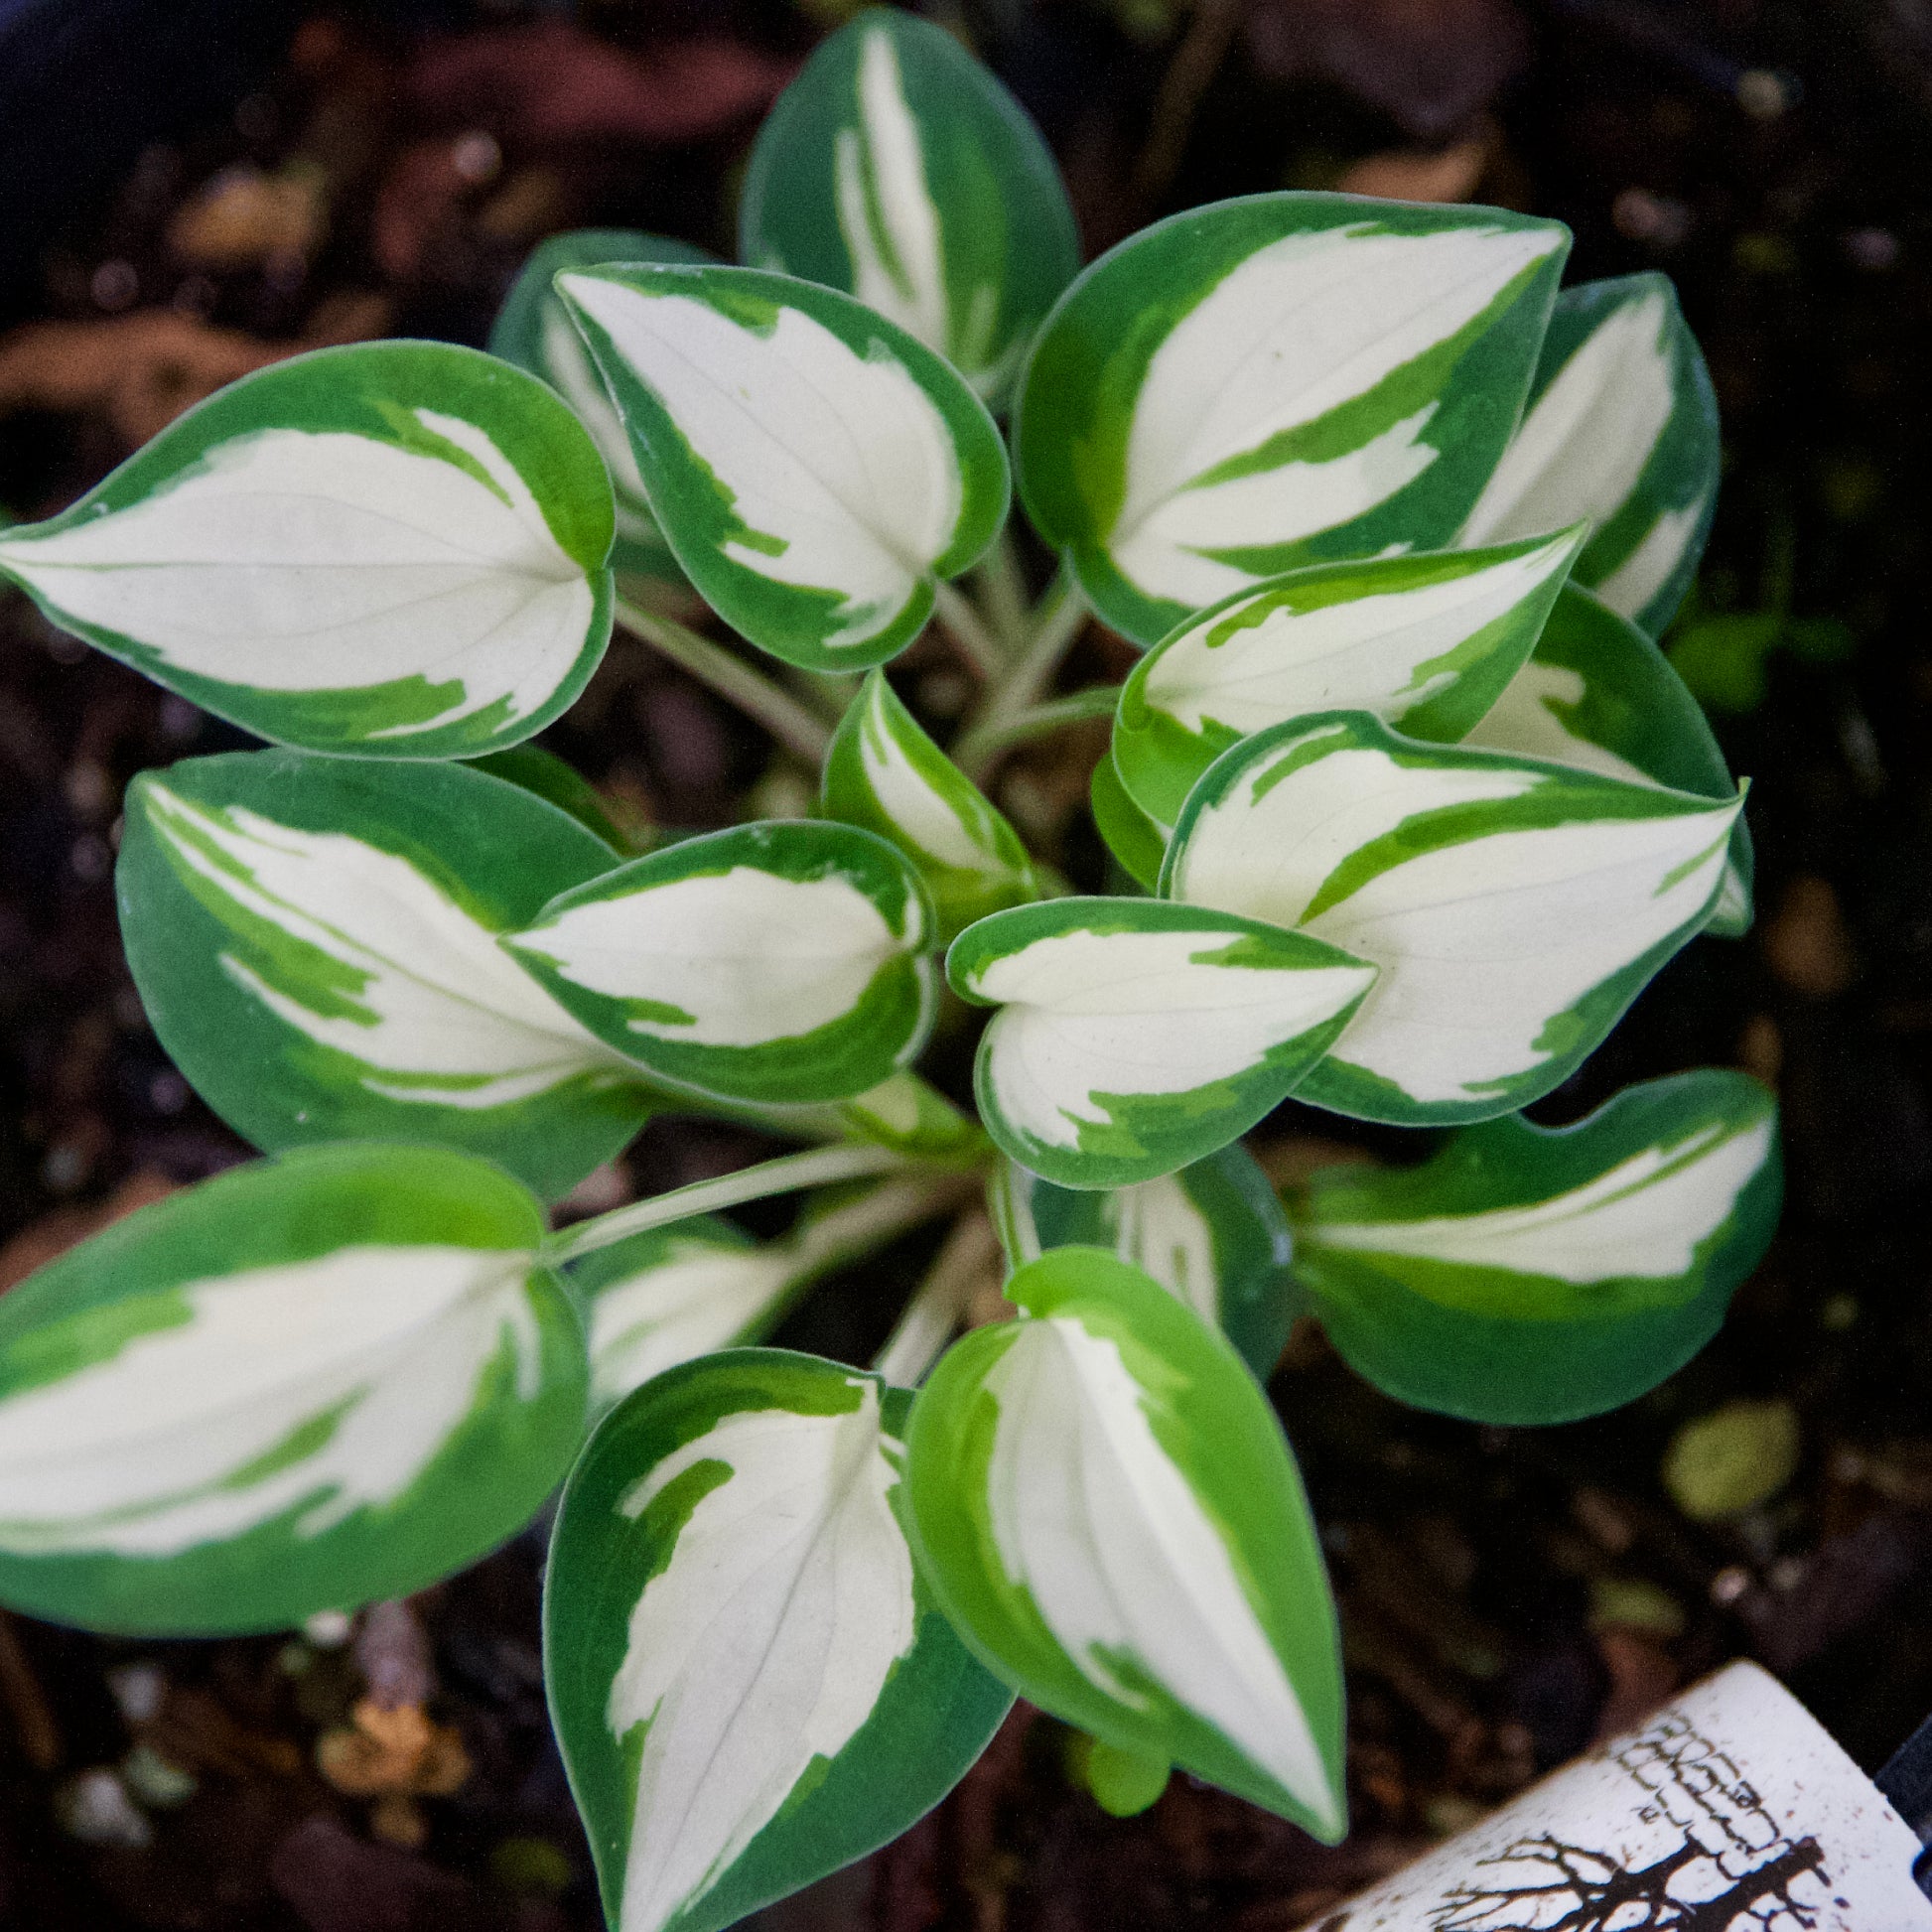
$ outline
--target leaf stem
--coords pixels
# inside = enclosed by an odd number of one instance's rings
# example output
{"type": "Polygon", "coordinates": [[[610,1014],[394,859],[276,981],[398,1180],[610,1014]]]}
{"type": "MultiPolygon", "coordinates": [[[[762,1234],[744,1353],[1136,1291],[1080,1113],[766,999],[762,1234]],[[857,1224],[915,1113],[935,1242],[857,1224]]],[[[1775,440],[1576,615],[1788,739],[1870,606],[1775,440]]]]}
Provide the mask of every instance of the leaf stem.
{"type": "Polygon", "coordinates": [[[1052,733],[1067,724],[1114,715],[1122,688],[1117,685],[1095,686],[1040,704],[997,724],[972,727],[955,742],[950,756],[971,776],[983,771],[995,757],[1018,745],[1052,733]]]}
{"type": "Polygon", "coordinates": [[[875,1370],[896,1386],[912,1387],[922,1380],[949,1342],[964,1315],[971,1291],[997,1263],[1001,1247],[985,1210],[975,1207],[961,1214],[874,1364],[875,1370]]]}
{"type": "Polygon", "coordinates": [[[772,737],[814,768],[821,762],[832,736],[830,728],[798,699],[724,646],[672,619],[620,599],[616,605],[616,621],[763,726],[772,737]]]}
{"type": "Polygon", "coordinates": [[[1007,674],[1008,660],[992,630],[968,598],[952,584],[938,579],[934,589],[934,617],[975,670],[991,681],[1007,674]]]}
{"type": "Polygon", "coordinates": [[[1033,706],[1051,679],[1063,655],[1089,615],[1089,609],[1070,572],[1063,567],[1041,598],[1033,615],[1033,624],[1024,650],[989,688],[968,725],[968,732],[1000,725],[1033,706]]]}
{"type": "Polygon", "coordinates": [[[1004,528],[973,573],[985,614],[1009,654],[1019,652],[1030,632],[1031,621],[1027,590],[1009,525],[1004,528]]]}
{"type": "Polygon", "coordinates": [[[621,1207],[551,1234],[543,1245],[543,1258],[554,1266],[569,1262],[635,1234],[696,1215],[802,1188],[916,1168],[921,1164],[897,1151],[874,1145],[837,1145],[776,1158],[717,1178],[701,1181],[621,1207]]]}

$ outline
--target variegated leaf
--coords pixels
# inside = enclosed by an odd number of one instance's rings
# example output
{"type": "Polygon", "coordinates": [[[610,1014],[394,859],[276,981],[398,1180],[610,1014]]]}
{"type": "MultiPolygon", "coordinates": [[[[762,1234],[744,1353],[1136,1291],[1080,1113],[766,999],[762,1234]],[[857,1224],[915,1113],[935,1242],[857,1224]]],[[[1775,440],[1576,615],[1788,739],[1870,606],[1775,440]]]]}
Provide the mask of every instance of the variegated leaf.
{"type": "Polygon", "coordinates": [[[1231,1348],[1190,1310],[1139,1270],[1093,1248],[1061,1248],[1019,1270],[1006,1288],[1023,1318],[974,1330],[945,1355],[914,1404],[907,1482],[923,1568],[952,1621],[971,1645],[1036,1705],[1119,1749],[1173,1762],[1333,1842],[1343,1834],[1342,1689],[1336,1629],[1318,1545],[1295,1463],[1267,1400],[1231,1348]]]}
{"type": "Polygon", "coordinates": [[[1569,238],[1561,225],[1493,209],[1417,207],[1287,192],[1246,198],[1177,214],[1136,235],[1086,271],[1054,310],[1028,362],[1015,415],[1022,495],[1040,534],[1069,558],[1100,616],[1132,638],[1151,644],[1192,611],[1307,563],[1446,546],[1455,538],[1510,437],[1531,377],[1569,238]]]}
{"type": "Polygon", "coordinates": [[[1721,456],[1717,403],[1702,355],[1683,318],[1669,278],[1648,273],[1573,287],[1557,297],[1524,419],[1465,525],[1463,541],[1477,545],[1530,535],[1575,519],[1588,519],[1594,533],[1578,562],[1576,579],[1655,637],[1668,625],[1693,579],[1716,505],[1721,456]]]}
{"type": "Polygon", "coordinates": [[[1167,1174],[1227,1145],[1280,1103],[1331,1045],[1373,982],[1375,969],[1331,945],[1244,918],[1153,900],[1075,897],[996,913],[962,933],[947,957],[948,978],[964,999],[1000,1008],[981,1039],[974,1082],[982,1119],[995,1142],[1017,1162],[1065,1187],[1117,1187],[1167,1174]]]}
{"type": "Polygon", "coordinates": [[[893,1839],[941,1798],[978,1755],[1012,1700],[958,1643],[914,1564],[899,1514],[906,1396],[864,1374],[804,1355],[740,1349],[669,1371],[630,1396],[602,1424],[567,1485],[546,1575],[546,1673],[557,1729],[615,1932],[712,1932],[893,1839]]]}
{"type": "Polygon", "coordinates": [[[1461,737],[1490,709],[1529,654],[1585,534],[1582,528],[1481,551],[1443,552],[1305,568],[1191,616],[1135,666],[1122,691],[1112,743],[1115,766],[1134,801],[1160,824],[1172,829],[1189,788],[1217,756],[1244,736],[1297,717],[1337,709],[1369,710],[1413,738],[1452,741],[1461,737]]]}
{"type": "MultiPolygon", "coordinates": [[[[1463,743],[1559,762],[1634,782],[1649,781],[1715,799],[1729,798],[1736,786],[1704,712],[1653,639],[1587,593],[1569,586],[1560,595],[1534,653],[1463,743]]],[[[1745,819],[1740,815],[1733,828],[1724,887],[1707,932],[1737,937],[1751,925],[1753,854],[1745,819]]]]}
{"type": "Polygon", "coordinates": [[[782,1239],[756,1243],[734,1223],[713,1215],[700,1216],[634,1235],[590,1255],[571,1269],[572,1280],[588,1301],[593,1405],[601,1411],[665,1370],[737,1343],[759,1341],[777,1324],[793,1302],[820,1276],[940,1210],[928,1182],[920,1179],[891,1179],[855,1192],[842,1191],[808,1205],[795,1228],[782,1239]]]}
{"type": "Polygon", "coordinates": [[[996,1217],[1009,1262],[1016,1269],[1053,1248],[1078,1245],[1107,1248],[1154,1279],[1223,1333],[1263,1382],[1272,1374],[1305,1299],[1289,1271],[1293,1239],[1280,1201],[1252,1155],[1236,1143],[1173,1173],[1115,1190],[1075,1190],[1057,1186],[1012,1161],[1002,1162],[992,1184],[996,1217]]]}
{"type": "Polygon", "coordinates": [[[582,1437],[587,1362],[579,1323],[561,1285],[535,1260],[544,1225],[532,1197],[490,1165],[460,1155],[398,1146],[338,1145],[240,1169],[140,1211],[75,1248],[0,1300],[0,1599],[39,1615],[108,1631],[202,1633],[287,1628],[316,1611],[414,1591],[472,1561],[525,1524],[563,1473],[582,1437]]]}
{"type": "Polygon", "coordinates": [[[13,578],[52,620],[207,709],[273,741],[359,756],[472,757],[527,739],[575,700],[603,653],[611,627],[612,491],[592,441],[560,401],[535,378],[474,350],[433,343],[376,343],[316,351],[250,374],[187,413],[59,517],[0,533],[0,579],[13,578]]]}
{"type": "Polygon", "coordinates": [[[563,891],[609,872],[617,857],[577,821],[527,791],[460,764],[349,760],[287,751],[195,759],[137,777],[128,793],[116,883],[128,962],[157,1035],[186,1077],[235,1128],[267,1151],[354,1136],[441,1144],[495,1159],[547,1198],[562,1194],[634,1136],[648,1103],[638,1069],[585,1029],[496,943],[563,891]]]}
{"type": "Polygon", "coordinates": [[[897,654],[927,621],[937,581],[967,569],[993,539],[1008,512],[1009,479],[1004,444],[991,418],[960,376],[927,347],[856,300],[812,283],[748,268],[642,266],[561,274],[557,282],[619,407],[656,517],[679,563],[713,608],[755,643],[803,667],[838,671],[863,669],[897,654]]]}
{"type": "Polygon", "coordinates": [[[707,251],[676,239],[626,229],[582,229],[555,235],[542,242],[526,260],[490,330],[489,351],[545,380],[566,402],[590,434],[609,471],[616,498],[616,542],[613,565],[650,575],[677,577],[677,568],[650,508],[647,493],[622,423],[552,282],[557,273],[613,263],[653,262],[700,264],[716,260],[707,251]]]}
{"type": "Polygon", "coordinates": [[[466,761],[467,767],[499,778],[555,806],[577,821],[618,858],[636,856],[653,842],[648,826],[640,837],[618,825],[603,795],[579,771],[553,753],[530,743],[466,761]]]}
{"type": "Polygon", "coordinates": [[[1727,840],[1740,806],[1498,754],[1417,744],[1360,712],[1304,719],[1254,736],[1221,757],[1190,795],[1170,852],[1163,890],[1175,899],[1300,928],[1378,965],[1382,974],[1320,1066],[1302,1084],[1301,1098],[1358,1117],[1418,1126],[1492,1118],[1546,1094],[1595,1047],[1643,984],[1707,919],[1722,883],[1727,840]]]}
{"type": "Polygon", "coordinates": [[[1554,1131],[1511,1116],[1460,1131],[1426,1165],[1397,1171],[1349,1168],[1318,1172],[1298,1204],[1298,1269],[1336,1347],[1364,1375],[1396,1398],[1491,1424],[1536,1425],[1567,1421],[1631,1402],[1688,1360],[1717,1331],[1732,1294],[1758,1261],[1775,1228],[1782,1189],[1775,1101],[1741,1073],[1707,1069],[1631,1087],[1577,1125],[1554,1131]]]}
{"type": "Polygon", "coordinates": [[[752,154],[741,205],[740,253],[746,262],[829,285],[854,295],[952,362],[983,397],[997,403],[1009,385],[1027,342],[1078,267],[1078,236],[1058,171],[1035,127],[1005,87],[944,29],[907,12],[875,7],[824,41],[765,120],[752,154]]]}
{"type": "Polygon", "coordinates": [[[1038,883],[1030,857],[1011,825],[931,740],[887,683],[884,673],[875,669],[844,718],[827,755],[821,788],[821,808],[826,815],[878,834],[897,846],[920,873],[937,910],[939,943],[947,943],[966,925],[988,913],[1038,897],[1038,883]]]}
{"type": "Polygon", "coordinates": [[[1147,814],[1126,790],[1110,751],[1098,759],[1090,779],[1090,810],[1096,829],[1111,856],[1127,876],[1148,893],[1156,891],[1168,846],[1168,831],[1147,814]]]}
{"type": "Polygon", "coordinates": [[[729,1099],[780,1103],[847,1099],[879,1086],[917,1052],[931,1024],[937,979],[929,956],[933,916],[923,887],[896,847],[858,828],[800,821],[769,821],[688,839],[560,896],[523,931],[504,942],[596,1035],[669,1080],[729,1099]]]}

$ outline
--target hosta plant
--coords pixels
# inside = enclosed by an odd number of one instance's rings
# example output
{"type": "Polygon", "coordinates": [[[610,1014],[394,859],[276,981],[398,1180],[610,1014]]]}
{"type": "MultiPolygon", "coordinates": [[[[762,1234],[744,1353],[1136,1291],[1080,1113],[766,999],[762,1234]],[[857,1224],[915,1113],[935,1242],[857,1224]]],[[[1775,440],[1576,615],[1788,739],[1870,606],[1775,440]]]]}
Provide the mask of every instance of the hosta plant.
{"type": "Polygon", "coordinates": [[[1148,1796],[1173,1763],[1333,1839],[1346,1824],[1337,1631],[1307,1498],[1265,1383],[1299,1314],[1400,1399],[1484,1423],[1548,1424],[1629,1401],[1705,1342],[1775,1221],[1780,1173],[1770,1097],[1728,1070],[1654,1079],[1565,1127],[1529,1121],[1677,949],[1750,918],[1741,791],[1655,641],[1696,568],[1719,470],[1711,387],[1668,284],[1649,275],[1562,290],[1566,230],[1518,213],[1282,192],[1184,211],[1079,269],[1069,208],[1041,140],[998,83],[934,26],[876,11],[826,41],[768,120],[745,180],[742,266],[654,236],[599,230],[546,243],[509,296],[489,354],[426,342],[326,349],[243,379],[184,417],[64,514],[0,533],[0,572],[57,622],[271,744],[144,773],[128,793],[117,883],[129,961],[156,1032],[199,1092],[265,1156],[97,1234],[0,1302],[0,1598],[108,1632],[255,1631],[424,1587],[522,1529],[561,1486],[547,1575],[550,1696],[615,1927],[705,1932],[881,1844],[946,1792],[1021,1694],[1077,1728],[1096,1792],[1148,1796]],[[816,811],[628,847],[580,776],[527,742],[585,686],[617,621],[739,703],[818,777],[816,811]],[[721,1115],[793,1145],[762,1164],[557,1227],[545,1213],[656,1114],[721,1115]],[[950,1216],[932,1265],[871,1367],[765,1345],[800,1296],[859,1257],[950,1216]],[[982,785],[1013,746],[1107,716],[1090,794],[1106,867],[1030,846],[982,785]],[[1330,1169],[1283,1199],[1243,1139],[1289,1096],[1341,1117],[1427,1131],[1412,1163],[1330,1169]],[[943,749],[888,668],[928,629],[950,640],[979,694],[943,749]],[[1050,695],[1067,646],[1095,620],[1142,652],[1123,685],[1050,695]],[[916,1070],[928,1040],[978,1027],[973,1112],[916,1070]],[[721,1211],[792,1189],[806,1195],[789,1233],[757,1243],[721,1211]],[[1002,1251],[1006,1319],[955,1334],[1002,1251]],[[663,615],[697,593],[738,638],[722,643],[663,615]]]}

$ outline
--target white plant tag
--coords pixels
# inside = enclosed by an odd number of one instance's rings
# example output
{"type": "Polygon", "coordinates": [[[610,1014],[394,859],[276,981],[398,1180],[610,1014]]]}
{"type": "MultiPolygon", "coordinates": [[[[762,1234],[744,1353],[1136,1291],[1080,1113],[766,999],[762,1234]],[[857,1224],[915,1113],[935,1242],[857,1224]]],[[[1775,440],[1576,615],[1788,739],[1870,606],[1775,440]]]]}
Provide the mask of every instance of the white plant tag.
{"type": "Polygon", "coordinates": [[[1911,1878],[1920,1841],[1842,1748],[1774,1679],[1751,1663],[1737,1662],[1690,1690],[1637,1729],[1600,1746],[1389,1880],[1317,1922],[1311,1932],[1535,1932],[1558,1926],[1587,1932],[1667,1926],[1713,1932],[1911,1932],[1932,1927],[1932,1905],[1911,1878]]]}

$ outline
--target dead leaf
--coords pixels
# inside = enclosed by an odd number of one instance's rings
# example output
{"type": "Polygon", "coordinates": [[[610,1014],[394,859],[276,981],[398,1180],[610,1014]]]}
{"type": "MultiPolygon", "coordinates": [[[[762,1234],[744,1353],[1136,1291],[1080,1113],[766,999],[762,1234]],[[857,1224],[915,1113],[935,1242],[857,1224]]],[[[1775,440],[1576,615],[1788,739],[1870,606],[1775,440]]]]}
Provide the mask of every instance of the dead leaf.
{"type": "Polygon", "coordinates": [[[216,173],[178,209],[168,229],[170,250],[184,263],[216,270],[233,270],[260,264],[279,254],[309,259],[317,253],[328,230],[328,177],[314,160],[299,156],[272,174],[245,163],[216,173]]]}
{"type": "Polygon", "coordinates": [[[550,17],[524,25],[438,39],[419,56],[404,84],[417,109],[431,115],[490,124],[508,144],[535,145],[597,140],[670,144],[701,139],[754,115],[769,103],[791,75],[795,65],[719,35],[664,42],[641,54],[622,50],[561,19],[550,17]]]}
{"type": "Polygon", "coordinates": [[[471,1764],[457,1730],[432,1722],[420,1705],[383,1706],[365,1697],[351,1711],[351,1725],[325,1731],[316,1744],[318,1770],[333,1786],[350,1796],[446,1796],[461,1788],[471,1773],[471,1764]]]}
{"type": "Polygon", "coordinates": [[[0,338],[0,418],[21,410],[99,413],[130,449],[146,442],[184,411],[238,377],[310,348],[379,337],[393,314],[386,298],[363,291],[345,291],[318,306],[312,330],[293,342],[274,343],[210,325],[169,309],[147,309],[109,320],[31,324],[0,338]]]}
{"type": "Polygon", "coordinates": [[[1488,162],[1489,144],[1476,138],[1434,153],[1393,150],[1368,156],[1350,167],[1336,185],[1340,192],[1369,198],[1416,203],[1458,204],[1472,200],[1488,162]]]}
{"type": "Polygon", "coordinates": [[[156,1171],[143,1169],[124,1180],[104,1202],[90,1207],[61,1208],[43,1217],[0,1247],[0,1291],[10,1288],[95,1232],[175,1191],[175,1183],[156,1171]]]}
{"type": "Polygon", "coordinates": [[[1464,127],[1527,63],[1530,52],[1529,30],[1512,0],[1261,0],[1249,17],[1248,36],[1253,63],[1265,75],[1280,79],[1311,77],[1333,81],[1384,112],[1419,140],[1438,141],[1464,127]]]}

